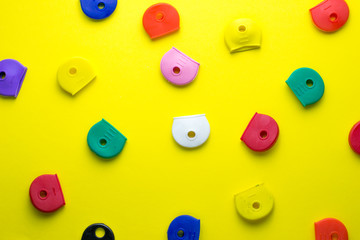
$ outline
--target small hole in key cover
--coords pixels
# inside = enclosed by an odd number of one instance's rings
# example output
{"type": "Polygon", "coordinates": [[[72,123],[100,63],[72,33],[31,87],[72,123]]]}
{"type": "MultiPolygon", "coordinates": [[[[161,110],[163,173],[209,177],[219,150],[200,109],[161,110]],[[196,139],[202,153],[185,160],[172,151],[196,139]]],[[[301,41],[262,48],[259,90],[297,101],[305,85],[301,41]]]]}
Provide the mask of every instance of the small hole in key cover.
{"type": "Polygon", "coordinates": [[[1,80],[5,78],[6,76],[5,72],[0,72],[0,78],[1,80]]]}
{"type": "Polygon", "coordinates": [[[43,191],[40,191],[40,198],[42,198],[43,199],[47,197],[47,192],[45,190],[41,190],[43,191]]]}
{"type": "Polygon", "coordinates": [[[77,73],[77,69],[74,67],[73,67],[69,69],[69,73],[72,75],[76,74],[77,73]]]}
{"type": "Polygon", "coordinates": [[[100,139],[100,144],[101,146],[105,146],[107,144],[107,140],[105,139],[100,139]]]}
{"type": "Polygon", "coordinates": [[[268,137],[267,131],[261,131],[260,133],[260,137],[263,139],[267,138],[267,135],[268,137]]]}
{"type": "Polygon", "coordinates": [[[179,230],[177,233],[177,236],[181,238],[184,236],[184,231],[183,230],[179,230]]]}
{"type": "Polygon", "coordinates": [[[244,25],[240,25],[238,29],[240,32],[245,32],[246,31],[246,27],[244,25]]]}
{"type": "Polygon", "coordinates": [[[331,239],[329,240],[338,240],[339,238],[337,233],[332,233],[331,235],[331,239]]]}
{"type": "Polygon", "coordinates": [[[330,16],[330,21],[335,22],[336,21],[338,17],[336,13],[332,13],[330,16]]]}
{"type": "Polygon", "coordinates": [[[306,81],[307,88],[308,87],[312,87],[314,84],[313,80],[309,79],[306,81]]]}
{"type": "Polygon", "coordinates": [[[160,12],[159,11],[156,15],[156,20],[160,21],[164,19],[164,14],[160,12]]]}
{"type": "Polygon", "coordinates": [[[189,138],[194,138],[196,135],[194,131],[189,131],[188,134],[187,134],[189,138]]]}
{"type": "Polygon", "coordinates": [[[180,68],[179,67],[175,67],[174,66],[173,71],[175,74],[179,74],[180,72],[180,68]]]}
{"type": "Polygon", "coordinates": [[[252,206],[254,209],[259,209],[260,207],[260,203],[258,202],[254,202],[252,206]]]}
{"type": "Polygon", "coordinates": [[[99,3],[98,4],[98,9],[104,9],[105,7],[105,3],[101,2],[99,3]]]}
{"type": "Polygon", "coordinates": [[[103,238],[105,236],[105,232],[104,228],[100,227],[98,227],[95,231],[95,236],[98,238],[103,238]]]}

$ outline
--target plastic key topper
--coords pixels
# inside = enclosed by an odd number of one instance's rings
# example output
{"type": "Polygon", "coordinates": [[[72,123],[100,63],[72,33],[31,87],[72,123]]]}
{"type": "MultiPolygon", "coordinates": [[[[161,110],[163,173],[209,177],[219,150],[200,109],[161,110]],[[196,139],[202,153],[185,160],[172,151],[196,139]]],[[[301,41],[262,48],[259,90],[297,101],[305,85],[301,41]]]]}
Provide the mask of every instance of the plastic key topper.
{"type": "Polygon", "coordinates": [[[315,239],[318,240],[348,240],[348,233],[346,228],[344,224],[338,220],[333,218],[327,218],[315,223],[315,239]]]}
{"type": "Polygon", "coordinates": [[[207,141],[210,134],[210,126],[208,121],[204,113],[200,115],[196,115],[177,117],[174,118],[172,128],[172,134],[175,141],[180,145],[187,148],[194,148],[198,147],[207,141]]]}
{"type": "Polygon", "coordinates": [[[92,67],[88,61],[82,58],[76,58],[71,59],[59,67],[57,75],[58,82],[63,89],[73,95],[74,95],[78,92],[94,79],[96,75],[92,67]]]}
{"type": "Polygon", "coordinates": [[[200,231],[200,220],[188,215],[183,215],[176,217],[171,223],[167,232],[168,240],[197,240],[199,239],[200,231]]]}
{"type": "Polygon", "coordinates": [[[276,143],[279,133],[279,128],[277,122],[271,117],[267,115],[255,113],[255,114],[249,123],[242,136],[241,139],[250,149],[260,152],[265,151],[269,149],[276,143]]]}
{"type": "Polygon", "coordinates": [[[154,39],[171,33],[178,30],[180,28],[179,24],[180,20],[179,15],[176,9],[172,5],[165,3],[159,3],[149,7],[145,12],[143,16],[143,26],[146,32],[147,32],[151,39],[154,39]]]}
{"type": "Polygon", "coordinates": [[[110,158],[114,157],[120,153],[124,147],[127,140],[128,139],[109,123],[103,119],[97,123],[89,130],[87,138],[87,142],[91,150],[99,156],[105,158],[110,158]]]}
{"type": "Polygon", "coordinates": [[[274,201],[273,197],[266,189],[263,184],[256,185],[256,186],[238,194],[235,197],[235,205],[237,210],[240,215],[247,220],[254,221],[259,220],[269,215],[273,209],[274,201]]]}
{"type": "Polygon", "coordinates": [[[261,30],[259,26],[255,22],[250,19],[237,19],[228,25],[225,31],[225,42],[231,54],[232,53],[260,48],[261,44],[261,30]]]}
{"type": "Polygon", "coordinates": [[[55,211],[61,207],[65,205],[65,202],[61,187],[57,175],[51,175],[45,174],[47,175],[42,175],[36,178],[32,183],[29,191],[32,204],[39,210],[43,212],[51,212],[55,211]]]}
{"type": "Polygon", "coordinates": [[[349,8],[347,4],[344,0],[325,0],[318,5],[311,9],[310,10],[311,16],[313,21],[317,28],[323,31],[328,32],[332,32],[336,31],[342,27],[347,21],[349,16],[349,8]]]}
{"type": "Polygon", "coordinates": [[[350,146],[355,153],[360,154],[360,121],[353,126],[349,134],[349,138],[348,139],[350,146]]]}
{"type": "Polygon", "coordinates": [[[294,93],[304,107],[311,104],[315,103],[321,99],[324,93],[325,86],[323,80],[319,74],[315,70],[308,68],[299,68],[292,73],[286,82],[287,84],[294,93]]]}
{"type": "Polygon", "coordinates": [[[83,233],[81,240],[96,240],[100,239],[105,240],[114,240],[115,238],[112,230],[106,225],[102,223],[95,223],[97,224],[93,224],[87,227],[83,233]],[[102,230],[103,234],[101,237],[98,232],[102,233],[98,230],[102,230]]]}
{"type": "Polygon", "coordinates": [[[0,62],[0,95],[10,97],[17,97],[21,88],[25,75],[27,71],[27,68],[17,61],[12,59],[6,59],[1,61],[0,62]]]}
{"type": "Polygon", "coordinates": [[[82,10],[87,16],[93,19],[103,19],[108,17],[115,11],[117,4],[117,0],[80,0],[82,10]]]}
{"type": "Polygon", "coordinates": [[[174,47],[166,53],[162,58],[160,65],[161,71],[164,77],[170,82],[176,85],[185,85],[193,81],[197,75],[200,64],[189,57],[175,48],[174,47]]]}

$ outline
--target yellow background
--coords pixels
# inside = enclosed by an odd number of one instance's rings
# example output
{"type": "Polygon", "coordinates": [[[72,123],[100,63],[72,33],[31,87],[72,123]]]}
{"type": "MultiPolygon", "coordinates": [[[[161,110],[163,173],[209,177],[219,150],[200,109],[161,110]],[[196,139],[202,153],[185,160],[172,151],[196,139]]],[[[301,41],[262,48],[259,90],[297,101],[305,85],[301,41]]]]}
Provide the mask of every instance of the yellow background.
{"type": "Polygon", "coordinates": [[[319,0],[222,0],[172,0],[168,3],[176,7],[180,15],[180,31],[155,41],[150,40],[142,25],[142,15],[149,6],[157,2],[148,0],[120,1],[114,13],[107,19],[100,21],[91,20],[83,14],[78,0],[56,1],[1,0],[0,29],[0,59],[14,58],[29,68],[17,99],[0,98],[0,183],[0,222],[3,229],[0,239],[59,239],[80,239],[85,228],[92,223],[103,222],[113,229],[116,239],[167,239],[166,232],[171,221],[178,215],[189,214],[201,220],[200,240],[236,239],[290,239],[294,240],[315,239],[313,223],[326,217],[336,217],[346,225],[351,239],[360,239],[360,199],[359,182],[360,158],[349,147],[347,138],[351,127],[360,120],[359,101],[360,84],[358,70],[359,47],[360,3],[354,0],[347,0],[350,10],[350,17],[346,25],[338,32],[331,34],[320,32],[312,23],[308,9],[318,4],[319,0]],[[239,217],[235,209],[233,195],[262,182],[275,197],[274,212],[264,221],[258,224],[250,224],[239,217]],[[123,151],[116,159],[103,161],[90,151],[86,142],[87,131],[103,117],[129,138],[123,151]],[[240,140],[240,136],[255,112],[271,115],[278,122],[280,129],[279,140],[271,150],[263,154],[253,153],[240,140]],[[207,143],[198,149],[186,150],[175,143],[171,135],[172,117],[205,113],[210,123],[211,133],[207,143]],[[230,21],[244,17],[254,19],[262,27],[263,39],[261,49],[233,54],[229,53],[224,42],[223,30],[230,21]],[[55,174],[59,176],[66,202],[65,207],[52,214],[43,214],[32,206],[28,193],[32,180],[42,174],[55,174]],[[200,63],[199,74],[192,84],[180,89],[168,83],[161,74],[159,64],[163,55],[173,46],[200,63]],[[84,57],[90,61],[96,70],[97,78],[74,97],[60,89],[56,79],[57,68],[64,62],[74,56],[84,57]],[[305,109],[285,83],[289,75],[298,67],[311,67],[320,73],[325,83],[325,94],[319,102],[305,109]]]}

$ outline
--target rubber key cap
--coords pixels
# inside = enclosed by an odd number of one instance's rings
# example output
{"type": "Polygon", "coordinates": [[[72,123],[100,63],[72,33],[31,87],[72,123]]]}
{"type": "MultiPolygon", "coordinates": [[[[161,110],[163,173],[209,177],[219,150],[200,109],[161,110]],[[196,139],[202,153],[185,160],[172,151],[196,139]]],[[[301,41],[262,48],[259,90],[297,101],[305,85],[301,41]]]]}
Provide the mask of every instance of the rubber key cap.
{"type": "Polygon", "coordinates": [[[94,79],[95,79],[96,75],[92,67],[88,61],[82,58],[75,57],[69,60],[60,66],[58,70],[57,77],[59,85],[66,91],[72,95],[74,95],[82,89],[94,79]]]}
{"type": "Polygon", "coordinates": [[[255,114],[249,123],[242,136],[241,139],[248,147],[254,151],[261,152],[265,151],[271,148],[276,142],[278,138],[279,132],[279,128],[277,122],[271,117],[267,115],[255,113],[255,114]]]}
{"type": "Polygon", "coordinates": [[[200,64],[181,52],[177,49],[173,47],[166,53],[164,55],[161,60],[160,67],[162,73],[165,78],[171,83],[177,85],[185,85],[190,83],[194,80],[197,75],[199,68],[200,64]]]}
{"type": "Polygon", "coordinates": [[[328,32],[333,32],[339,30],[347,21],[349,17],[349,8],[347,4],[344,0],[325,0],[318,5],[311,9],[310,10],[311,16],[314,23],[317,28],[323,31],[328,32]]]}
{"type": "Polygon", "coordinates": [[[114,127],[109,123],[103,119],[101,121],[92,126],[88,133],[87,138],[87,142],[90,149],[96,154],[101,157],[106,158],[110,158],[114,157],[120,153],[123,149],[127,140],[127,138],[114,127]]]}
{"type": "Polygon", "coordinates": [[[93,19],[103,19],[108,17],[115,11],[117,4],[117,0],[80,0],[82,10],[87,16],[93,19]]]}
{"type": "Polygon", "coordinates": [[[43,212],[53,212],[65,205],[65,202],[61,187],[57,175],[51,175],[45,174],[47,175],[42,175],[36,178],[32,183],[29,191],[32,204],[39,210],[43,212]]]}
{"type": "Polygon", "coordinates": [[[237,19],[228,25],[225,31],[225,42],[231,54],[232,53],[260,48],[262,35],[260,27],[251,19],[237,19]]]}
{"type": "Polygon", "coordinates": [[[176,31],[180,29],[180,20],[179,15],[176,9],[172,5],[165,3],[159,3],[149,7],[145,12],[143,16],[143,27],[150,37],[152,39],[158,38],[176,31]]]}
{"type": "Polygon", "coordinates": [[[198,240],[200,235],[200,220],[188,215],[182,215],[177,217],[176,217],[171,223],[168,229],[167,236],[168,234],[168,240],[198,240]]]}
{"type": "Polygon", "coordinates": [[[8,97],[17,97],[21,88],[25,75],[27,71],[27,68],[25,67],[19,62],[15,60],[11,59],[6,59],[1,61],[0,62],[0,95],[8,97]]]}
{"type": "Polygon", "coordinates": [[[315,239],[318,240],[348,240],[348,232],[344,224],[338,220],[333,218],[327,218],[322,220],[315,223],[315,239]]]}
{"type": "Polygon", "coordinates": [[[274,204],[274,200],[272,194],[265,189],[264,184],[256,185],[256,186],[238,194],[235,197],[235,205],[238,212],[240,216],[247,220],[253,221],[258,220],[264,218],[270,214],[273,208],[274,204]]]}
{"type": "Polygon", "coordinates": [[[206,142],[209,137],[210,133],[210,125],[204,113],[199,115],[194,115],[178,117],[174,117],[172,128],[172,134],[175,141],[180,145],[187,148],[195,148],[200,146],[206,142]]]}
{"type": "Polygon", "coordinates": [[[100,240],[98,239],[107,240],[115,240],[114,234],[112,230],[106,225],[102,223],[95,223],[97,224],[93,224],[87,227],[83,233],[81,240],[100,240]],[[102,233],[104,235],[98,235],[100,234],[96,232],[101,232],[101,231],[98,230],[102,230],[102,233]]]}
{"type": "Polygon", "coordinates": [[[360,154],[360,121],[353,126],[349,134],[349,138],[348,139],[350,146],[355,153],[360,154]]]}
{"type": "Polygon", "coordinates": [[[324,82],[320,75],[314,70],[309,68],[299,68],[292,73],[286,82],[287,84],[293,92],[304,107],[308,105],[313,104],[320,100],[324,93],[325,87],[324,82]]]}

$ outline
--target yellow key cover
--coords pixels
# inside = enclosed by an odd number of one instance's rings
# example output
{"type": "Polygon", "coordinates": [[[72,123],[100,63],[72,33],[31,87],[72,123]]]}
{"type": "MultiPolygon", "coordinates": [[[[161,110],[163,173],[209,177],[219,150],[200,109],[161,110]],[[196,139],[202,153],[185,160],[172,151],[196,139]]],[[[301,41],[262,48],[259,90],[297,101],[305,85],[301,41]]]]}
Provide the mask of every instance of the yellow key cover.
{"type": "Polygon", "coordinates": [[[269,215],[273,209],[274,201],[273,196],[266,189],[263,184],[261,184],[242,192],[235,195],[235,202],[236,208],[238,212],[243,218],[253,221],[261,219],[269,215]]]}
{"type": "Polygon", "coordinates": [[[57,75],[58,82],[63,89],[73,95],[74,95],[83,88],[94,79],[96,75],[92,67],[89,62],[85,59],[76,57],[69,60],[59,67],[57,75]]]}

